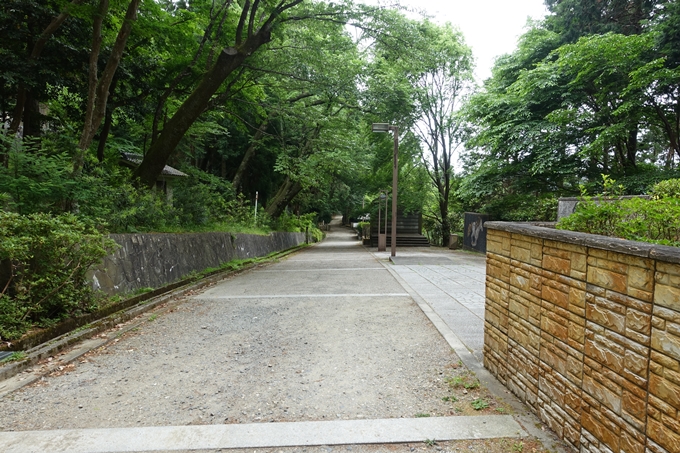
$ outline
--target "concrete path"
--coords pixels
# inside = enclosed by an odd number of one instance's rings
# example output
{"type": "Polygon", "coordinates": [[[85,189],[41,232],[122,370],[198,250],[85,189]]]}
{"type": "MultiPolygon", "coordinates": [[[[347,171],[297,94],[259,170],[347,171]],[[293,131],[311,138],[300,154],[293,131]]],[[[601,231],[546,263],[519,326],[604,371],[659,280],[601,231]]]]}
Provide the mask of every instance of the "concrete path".
{"type": "Polygon", "coordinates": [[[396,257],[389,262],[390,253],[373,251],[373,255],[384,263],[391,263],[387,266],[401,281],[402,285],[410,290],[412,296],[417,295],[425,301],[449,327],[481,364],[483,360],[485,287],[485,256],[477,253],[461,251],[453,251],[437,248],[403,248],[398,250],[396,257]]]}
{"type": "MultiPolygon", "coordinates": [[[[498,395],[506,396],[505,389],[486,374],[480,363],[483,340],[484,276],[484,257],[472,254],[432,249],[398,250],[395,263],[388,262],[389,253],[369,253],[353,238],[350,230],[335,226],[325,242],[277,265],[275,270],[267,268],[252,273],[272,273],[268,277],[270,284],[254,287],[247,277],[230,280],[227,286],[206,291],[200,296],[202,300],[245,300],[261,301],[291,298],[298,300],[360,300],[413,298],[462,359],[498,395]],[[395,278],[391,281],[383,276],[385,268],[395,278]],[[312,270],[315,278],[308,278],[312,270]],[[351,278],[353,274],[363,278],[351,278]]],[[[463,417],[399,418],[363,420],[345,420],[185,426],[160,426],[8,432],[0,432],[0,452],[120,452],[194,450],[240,448],[421,442],[426,439],[448,440],[520,437],[528,435],[523,426],[533,435],[541,434],[527,425],[537,425],[521,406],[516,406],[519,411],[515,417],[506,415],[463,417]]]]}
{"type": "Polygon", "coordinates": [[[370,249],[371,253],[379,260],[416,302],[461,359],[467,368],[474,372],[483,384],[493,393],[504,398],[514,411],[514,417],[528,434],[537,438],[551,451],[563,453],[569,451],[565,445],[541,423],[539,419],[486,369],[483,364],[485,287],[486,271],[486,255],[459,250],[454,251],[443,248],[428,247],[430,248],[398,248],[395,258],[390,256],[390,251],[378,252],[376,248],[370,249]]]}

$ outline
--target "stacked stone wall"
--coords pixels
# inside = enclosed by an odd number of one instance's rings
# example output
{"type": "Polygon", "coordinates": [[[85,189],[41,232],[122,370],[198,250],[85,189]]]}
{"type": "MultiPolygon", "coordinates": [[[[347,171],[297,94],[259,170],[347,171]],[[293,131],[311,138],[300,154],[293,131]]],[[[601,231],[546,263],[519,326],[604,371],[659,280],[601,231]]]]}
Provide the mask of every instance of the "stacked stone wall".
{"type": "Polygon", "coordinates": [[[489,222],[487,241],[487,279],[484,360],[486,367],[577,452],[680,453],[680,249],[652,245],[518,224],[489,222]]]}
{"type": "Polygon", "coordinates": [[[108,294],[128,294],[143,288],[157,288],[177,281],[194,272],[199,272],[209,268],[217,268],[224,263],[238,259],[256,258],[304,244],[306,238],[304,233],[275,232],[265,236],[245,234],[219,233],[157,234],[114,234],[110,236],[119,246],[114,253],[104,258],[103,263],[91,271],[89,276],[94,289],[103,291],[108,294]]]}

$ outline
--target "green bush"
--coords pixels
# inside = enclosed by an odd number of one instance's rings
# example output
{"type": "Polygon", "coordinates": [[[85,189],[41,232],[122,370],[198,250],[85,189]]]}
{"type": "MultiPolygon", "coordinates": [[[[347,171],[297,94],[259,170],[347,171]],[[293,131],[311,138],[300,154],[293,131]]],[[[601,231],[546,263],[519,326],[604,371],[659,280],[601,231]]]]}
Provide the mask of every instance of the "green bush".
{"type": "Polygon", "coordinates": [[[658,183],[653,186],[650,191],[650,195],[655,199],[674,198],[680,198],[680,179],[669,179],[658,183]]]}
{"type": "Polygon", "coordinates": [[[86,282],[86,273],[90,267],[112,251],[115,244],[90,223],[85,223],[69,213],[54,217],[48,214],[33,214],[25,216],[14,213],[0,212],[0,300],[0,337],[10,339],[18,337],[30,326],[34,324],[45,326],[69,316],[76,316],[97,308],[95,295],[86,282]]]}
{"type": "Polygon", "coordinates": [[[320,242],[324,236],[323,232],[317,227],[316,221],[317,217],[316,213],[310,213],[299,216],[286,212],[284,212],[274,223],[273,227],[278,231],[299,232],[307,232],[310,236],[310,240],[314,242],[320,242]]]}
{"type": "Polygon", "coordinates": [[[528,221],[556,221],[558,202],[558,197],[553,194],[541,195],[540,196],[528,194],[514,194],[493,200],[483,207],[482,212],[491,215],[493,219],[507,221],[521,222],[528,221]]]}
{"type": "MultiPolygon", "coordinates": [[[[629,195],[650,194],[653,186],[662,181],[680,177],[680,173],[676,170],[662,170],[653,166],[647,166],[640,164],[636,173],[630,175],[618,177],[616,182],[624,186],[624,194],[629,195]]],[[[598,183],[589,193],[596,193],[602,189],[601,183],[598,183]]]]}
{"type": "Polygon", "coordinates": [[[173,205],[176,206],[179,221],[181,226],[192,225],[207,225],[215,223],[226,222],[236,217],[240,219],[243,214],[240,210],[243,201],[237,197],[230,183],[218,177],[201,171],[192,167],[182,169],[189,177],[179,179],[173,191],[173,205]]]}
{"type": "Polygon", "coordinates": [[[36,141],[10,141],[1,135],[0,146],[12,146],[7,156],[7,166],[0,165],[0,204],[4,209],[26,214],[37,212],[50,212],[54,213],[63,211],[65,202],[77,187],[77,181],[70,177],[71,160],[67,153],[44,151],[36,141]]]}
{"type": "Polygon", "coordinates": [[[366,222],[362,221],[363,222],[359,222],[359,229],[361,233],[362,238],[367,239],[371,238],[370,237],[370,222],[366,222]]]}
{"type": "Polygon", "coordinates": [[[673,246],[680,246],[680,198],[666,198],[649,200],[637,198],[598,203],[597,199],[586,198],[578,204],[575,212],[571,215],[560,220],[556,228],[627,239],[673,246]]]}

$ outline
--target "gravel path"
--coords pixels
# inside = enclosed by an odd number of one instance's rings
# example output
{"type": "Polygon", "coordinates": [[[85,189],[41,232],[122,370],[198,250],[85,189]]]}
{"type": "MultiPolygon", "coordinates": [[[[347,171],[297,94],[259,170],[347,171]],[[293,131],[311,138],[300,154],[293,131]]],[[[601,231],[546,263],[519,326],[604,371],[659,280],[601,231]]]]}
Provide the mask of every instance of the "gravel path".
{"type": "Polygon", "coordinates": [[[485,391],[474,387],[474,380],[460,364],[457,356],[397,282],[370,254],[350,240],[348,231],[333,233],[326,242],[281,261],[230,278],[191,297],[169,312],[160,315],[146,314],[147,322],[137,329],[35,384],[0,399],[0,430],[22,430],[176,425],[434,416],[476,413],[468,403],[482,397],[491,405],[487,412],[496,408],[493,399],[485,391]]]}

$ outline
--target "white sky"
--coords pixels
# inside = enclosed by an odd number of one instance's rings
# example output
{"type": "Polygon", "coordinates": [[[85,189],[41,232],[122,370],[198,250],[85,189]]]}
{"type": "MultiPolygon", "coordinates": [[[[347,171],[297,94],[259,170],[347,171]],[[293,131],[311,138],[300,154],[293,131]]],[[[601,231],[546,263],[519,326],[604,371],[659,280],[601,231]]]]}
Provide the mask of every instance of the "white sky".
{"type": "MultiPolygon", "coordinates": [[[[500,55],[512,52],[516,47],[518,37],[523,33],[529,17],[536,20],[543,19],[547,12],[543,0],[400,0],[401,4],[407,7],[426,10],[435,22],[443,24],[449,22],[458,27],[463,32],[467,44],[472,48],[476,63],[476,78],[479,84],[491,75],[491,70],[495,58],[500,55]]],[[[360,0],[367,4],[375,4],[379,3],[388,4],[394,2],[375,0],[360,0]]]]}

